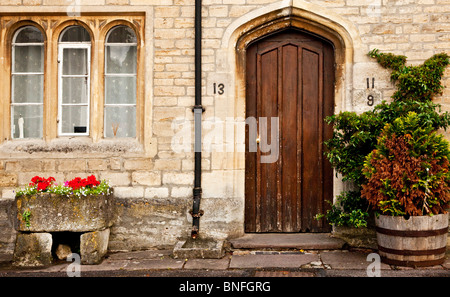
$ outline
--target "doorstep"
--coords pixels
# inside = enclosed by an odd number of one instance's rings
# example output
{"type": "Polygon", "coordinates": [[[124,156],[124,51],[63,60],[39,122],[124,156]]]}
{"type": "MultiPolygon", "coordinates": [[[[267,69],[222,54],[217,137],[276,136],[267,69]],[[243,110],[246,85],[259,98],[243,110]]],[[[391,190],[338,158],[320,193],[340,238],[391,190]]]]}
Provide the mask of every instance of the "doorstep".
{"type": "Polygon", "coordinates": [[[346,242],[338,238],[332,237],[331,233],[258,233],[248,233],[239,238],[229,240],[230,244],[233,249],[268,249],[281,250],[285,249],[318,250],[336,250],[343,249],[346,242]]]}

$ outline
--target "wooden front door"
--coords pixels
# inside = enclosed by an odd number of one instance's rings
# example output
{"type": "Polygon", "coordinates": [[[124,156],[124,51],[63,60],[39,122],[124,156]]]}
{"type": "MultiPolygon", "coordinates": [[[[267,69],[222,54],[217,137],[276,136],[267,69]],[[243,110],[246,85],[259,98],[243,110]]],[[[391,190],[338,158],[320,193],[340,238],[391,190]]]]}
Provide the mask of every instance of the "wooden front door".
{"type": "Polygon", "coordinates": [[[332,168],[323,153],[324,149],[323,141],[332,136],[332,127],[324,122],[324,118],[334,113],[334,51],[332,45],[326,41],[307,33],[291,29],[268,37],[250,45],[247,50],[246,75],[246,117],[257,119],[257,140],[248,138],[256,135],[250,131],[252,125],[247,125],[246,133],[245,206],[245,232],[328,232],[332,229],[324,220],[318,221],[313,218],[316,214],[325,212],[328,206],[327,200],[332,201],[333,189],[333,177],[332,168]],[[266,149],[261,150],[261,144],[276,141],[271,133],[272,125],[277,122],[270,119],[278,117],[278,142],[279,148],[278,157],[275,162],[261,162],[263,156],[270,154],[266,149]],[[256,151],[251,149],[256,146],[256,151]]]}

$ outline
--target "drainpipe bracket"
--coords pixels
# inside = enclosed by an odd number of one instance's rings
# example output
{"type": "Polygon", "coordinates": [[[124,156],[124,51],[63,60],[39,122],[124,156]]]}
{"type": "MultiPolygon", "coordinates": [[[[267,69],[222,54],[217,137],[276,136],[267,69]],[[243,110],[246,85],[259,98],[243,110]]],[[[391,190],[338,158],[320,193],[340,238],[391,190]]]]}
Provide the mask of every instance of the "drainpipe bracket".
{"type": "Polygon", "coordinates": [[[200,187],[195,187],[193,190],[193,196],[196,197],[200,197],[202,193],[202,188],[200,187]]]}
{"type": "Polygon", "coordinates": [[[194,218],[201,218],[199,217],[203,216],[204,212],[203,210],[199,210],[198,213],[194,213],[193,211],[190,211],[191,216],[194,218]]]}
{"type": "Polygon", "coordinates": [[[203,114],[204,111],[205,113],[205,108],[201,105],[194,105],[193,109],[192,107],[192,112],[195,112],[196,109],[201,109],[203,114]]]}

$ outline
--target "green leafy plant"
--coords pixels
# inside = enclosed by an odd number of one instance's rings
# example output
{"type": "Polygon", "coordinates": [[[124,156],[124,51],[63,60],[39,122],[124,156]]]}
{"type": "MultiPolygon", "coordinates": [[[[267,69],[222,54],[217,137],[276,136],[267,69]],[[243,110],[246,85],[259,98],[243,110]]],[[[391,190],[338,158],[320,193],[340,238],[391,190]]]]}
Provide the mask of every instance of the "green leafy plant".
{"type": "Polygon", "coordinates": [[[29,228],[31,226],[30,223],[31,212],[30,210],[26,210],[22,213],[21,217],[22,215],[22,221],[25,222],[26,227],[29,228]]]}
{"type": "MultiPolygon", "coordinates": [[[[334,207],[325,215],[328,221],[333,224],[339,224],[352,221],[342,219],[349,218],[352,213],[366,213],[368,203],[361,195],[362,186],[368,182],[367,176],[363,173],[364,163],[367,157],[377,145],[377,139],[387,124],[391,123],[397,118],[406,116],[410,112],[415,112],[419,123],[423,126],[431,127],[432,130],[445,129],[450,125],[450,116],[448,112],[442,113],[440,105],[432,102],[432,97],[442,91],[441,78],[446,67],[449,63],[449,56],[444,53],[435,55],[419,66],[406,66],[406,56],[399,56],[388,53],[381,53],[376,48],[367,55],[376,59],[381,66],[392,70],[391,79],[396,82],[397,90],[392,97],[393,102],[383,102],[375,106],[373,110],[358,114],[354,112],[343,112],[326,118],[326,122],[333,125],[334,129],[332,138],[325,142],[326,149],[325,154],[331,164],[342,177],[344,181],[350,182],[354,185],[355,198],[360,200],[361,204],[354,204],[350,207],[343,208],[338,198],[334,207]]],[[[364,225],[358,223],[355,227],[364,225]]]]}
{"type": "Polygon", "coordinates": [[[339,226],[367,227],[367,220],[369,216],[368,212],[369,206],[366,201],[361,199],[359,191],[349,191],[341,193],[337,198],[337,200],[334,204],[330,201],[326,201],[331,205],[331,209],[326,212],[326,214],[316,214],[315,219],[319,220],[324,217],[330,222],[334,225],[339,226]]]}
{"type": "Polygon", "coordinates": [[[437,54],[426,60],[422,65],[414,66],[406,66],[406,56],[398,56],[391,54],[380,53],[376,48],[369,53],[369,57],[376,58],[379,64],[384,67],[393,70],[391,74],[391,79],[396,82],[398,90],[394,93],[393,98],[395,100],[411,100],[426,101],[431,100],[434,95],[441,93],[443,87],[441,83],[441,79],[446,66],[450,64],[449,56],[445,53],[437,54]]]}

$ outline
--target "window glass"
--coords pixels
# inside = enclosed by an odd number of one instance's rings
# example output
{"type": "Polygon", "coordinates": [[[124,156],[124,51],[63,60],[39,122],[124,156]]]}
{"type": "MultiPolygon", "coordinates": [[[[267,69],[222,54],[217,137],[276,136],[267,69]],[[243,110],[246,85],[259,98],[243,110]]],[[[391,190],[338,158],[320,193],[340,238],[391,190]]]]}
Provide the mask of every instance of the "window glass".
{"type": "Polygon", "coordinates": [[[91,42],[90,35],[86,29],[81,26],[71,26],[64,30],[61,36],[60,41],[61,42],[91,42]]]}
{"type": "Polygon", "coordinates": [[[105,98],[104,121],[104,133],[105,137],[136,137],[136,94],[137,82],[136,78],[137,70],[137,38],[132,29],[126,26],[118,26],[111,29],[108,34],[105,46],[105,98]]]}
{"type": "Polygon", "coordinates": [[[118,76],[107,76],[105,79],[105,104],[136,104],[136,76],[124,76],[126,77],[118,76]]]}
{"type": "Polygon", "coordinates": [[[88,57],[86,54],[86,48],[66,48],[63,52],[63,75],[86,75],[87,73],[88,64],[87,61],[88,57]]]}
{"type": "Polygon", "coordinates": [[[44,64],[43,53],[43,45],[36,45],[18,44],[16,43],[14,47],[15,51],[13,65],[13,72],[43,72],[44,67],[43,62],[44,64]]]}
{"type": "Polygon", "coordinates": [[[126,26],[118,26],[114,28],[113,28],[108,35],[107,42],[108,43],[137,43],[137,39],[135,34],[133,30],[130,28],[126,26]]]}
{"type": "Polygon", "coordinates": [[[110,74],[119,73],[125,73],[132,74],[136,73],[136,53],[137,49],[136,46],[112,45],[107,45],[106,50],[106,68],[107,66],[106,72],[110,74]]]}
{"type": "Polygon", "coordinates": [[[136,105],[123,106],[115,105],[109,105],[105,107],[105,125],[106,137],[136,137],[136,105]]]}
{"type": "Polygon", "coordinates": [[[13,74],[12,81],[12,96],[14,104],[43,104],[43,82],[44,80],[43,75],[35,74],[13,74]]]}
{"type": "Polygon", "coordinates": [[[88,106],[84,105],[62,105],[62,118],[64,119],[62,122],[61,132],[64,134],[83,134],[87,133],[88,111],[88,106]]]}
{"type": "Polygon", "coordinates": [[[86,81],[87,77],[62,77],[62,104],[87,104],[88,100],[88,92],[87,85],[88,85],[86,81]]]}
{"type": "Polygon", "coordinates": [[[26,26],[19,29],[15,34],[12,44],[11,105],[11,134],[13,139],[22,138],[42,138],[43,132],[43,98],[44,64],[44,37],[40,30],[32,26],[26,26]]]}
{"type": "Polygon", "coordinates": [[[27,26],[20,29],[19,30],[16,34],[15,40],[12,42],[17,43],[44,43],[44,38],[41,32],[36,28],[32,26],[27,26]]]}
{"type": "Polygon", "coordinates": [[[58,77],[59,89],[58,93],[59,99],[59,135],[89,135],[89,113],[90,91],[90,37],[88,32],[82,26],[73,26],[64,30],[60,39],[59,48],[59,72],[58,77]]]}

